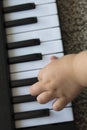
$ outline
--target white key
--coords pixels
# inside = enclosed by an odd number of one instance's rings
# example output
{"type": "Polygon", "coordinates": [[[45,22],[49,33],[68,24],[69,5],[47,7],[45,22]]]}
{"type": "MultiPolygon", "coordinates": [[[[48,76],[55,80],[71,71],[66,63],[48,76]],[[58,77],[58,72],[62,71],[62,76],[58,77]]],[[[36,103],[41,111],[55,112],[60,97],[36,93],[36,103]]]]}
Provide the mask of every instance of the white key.
{"type": "Polygon", "coordinates": [[[3,0],[4,7],[14,6],[17,5],[29,3],[41,4],[45,4],[55,2],[57,0],[3,0]]]}
{"type": "Polygon", "coordinates": [[[38,69],[39,70],[27,71],[23,72],[15,73],[10,74],[10,76],[11,80],[17,80],[30,78],[37,77],[40,70],[38,69]]]}
{"type": "Polygon", "coordinates": [[[5,14],[5,21],[8,21],[20,19],[31,17],[36,17],[34,16],[39,17],[51,15],[57,14],[58,10],[57,12],[57,8],[56,3],[50,3],[52,4],[48,4],[44,5],[46,4],[42,5],[37,5],[36,9],[32,10],[28,10],[16,12],[10,13],[5,14]]]}
{"type": "Polygon", "coordinates": [[[61,39],[61,34],[59,26],[58,28],[53,28],[44,30],[40,30],[31,32],[22,33],[10,35],[7,36],[7,42],[9,43],[19,41],[27,40],[31,39],[38,38],[42,41],[41,42],[49,41],[59,39],[61,39]]]}
{"type": "Polygon", "coordinates": [[[38,46],[28,47],[21,48],[9,50],[9,57],[12,57],[25,55],[37,53],[39,52],[40,53],[43,55],[55,53],[59,52],[63,52],[63,49],[62,40],[57,40],[55,41],[48,42],[44,43],[40,43],[42,44],[38,46]]]}
{"type": "MultiPolygon", "coordinates": [[[[24,103],[15,104],[13,105],[14,109],[15,114],[17,112],[21,112],[34,110],[43,109],[47,108],[52,109],[52,104],[54,103],[55,99],[51,101],[49,101],[49,102],[45,104],[41,104],[36,101],[24,103]]],[[[67,106],[69,106],[67,107],[71,106],[71,104],[70,102],[67,106]]]]}
{"type": "Polygon", "coordinates": [[[50,57],[53,56],[62,57],[63,55],[63,53],[59,53],[57,54],[47,55],[43,56],[43,58],[44,59],[35,61],[20,63],[10,65],[10,70],[11,74],[13,72],[25,71],[30,70],[43,68],[45,66],[50,62],[50,57]]]}
{"type": "Polygon", "coordinates": [[[29,95],[30,94],[29,90],[29,86],[24,86],[22,87],[12,88],[12,96],[18,96],[25,95],[29,95]]]}
{"type": "Polygon", "coordinates": [[[15,121],[16,128],[21,128],[25,127],[38,126],[47,124],[60,123],[64,122],[73,121],[74,119],[73,115],[72,108],[64,108],[64,109],[58,112],[51,110],[50,111],[50,115],[46,117],[35,118],[23,120],[15,121]]]}
{"type": "MultiPolygon", "coordinates": [[[[46,108],[50,108],[51,110],[52,106],[52,105],[55,100],[54,98],[54,100],[49,102],[49,103],[43,105],[39,104],[37,103],[39,102],[35,102],[23,103],[15,104],[14,106],[15,112],[20,112],[24,111],[33,110],[42,109],[43,107],[46,108]],[[31,106],[31,107],[29,110],[29,106],[31,106]],[[39,106],[38,107],[38,105],[39,105],[39,106]]],[[[12,88],[12,95],[13,97],[16,96],[29,95],[30,93],[29,88],[31,87],[29,86],[24,86],[22,87],[12,88]]],[[[72,103],[71,102],[67,104],[66,107],[68,107],[72,106],[72,103]]]]}
{"type": "Polygon", "coordinates": [[[17,112],[21,112],[34,110],[43,109],[47,108],[52,109],[52,105],[54,101],[54,100],[51,101],[45,104],[41,104],[36,101],[24,103],[15,104],[13,105],[14,109],[15,114],[17,112]]]}
{"type": "Polygon", "coordinates": [[[43,29],[55,27],[59,26],[59,20],[57,15],[53,15],[51,16],[41,17],[37,18],[38,20],[38,22],[34,24],[30,24],[19,26],[11,27],[6,29],[7,34],[11,34],[24,32],[29,31],[39,30],[40,28],[40,30],[43,29]]]}

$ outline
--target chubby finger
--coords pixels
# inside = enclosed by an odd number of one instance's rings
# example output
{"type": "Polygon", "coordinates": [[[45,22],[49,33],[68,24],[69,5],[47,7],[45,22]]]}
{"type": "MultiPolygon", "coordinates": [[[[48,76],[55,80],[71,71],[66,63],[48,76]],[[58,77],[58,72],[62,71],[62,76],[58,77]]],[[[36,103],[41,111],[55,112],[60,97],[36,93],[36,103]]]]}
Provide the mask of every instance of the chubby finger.
{"type": "Polygon", "coordinates": [[[69,102],[66,98],[67,97],[63,98],[65,97],[61,98],[63,97],[59,98],[53,103],[53,108],[55,111],[59,111],[63,109],[69,102]]]}
{"type": "Polygon", "coordinates": [[[49,91],[46,91],[42,93],[37,97],[37,101],[41,104],[44,104],[48,102],[53,99],[54,99],[54,97],[53,92],[49,91]]]}
{"type": "Polygon", "coordinates": [[[44,91],[44,87],[42,87],[43,85],[43,83],[39,81],[40,82],[38,82],[34,84],[30,87],[29,86],[29,91],[31,95],[36,96],[43,92],[44,91]]]}
{"type": "Polygon", "coordinates": [[[51,56],[50,59],[52,61],[57,59],[59,58],[55,56],[51,56]]]}

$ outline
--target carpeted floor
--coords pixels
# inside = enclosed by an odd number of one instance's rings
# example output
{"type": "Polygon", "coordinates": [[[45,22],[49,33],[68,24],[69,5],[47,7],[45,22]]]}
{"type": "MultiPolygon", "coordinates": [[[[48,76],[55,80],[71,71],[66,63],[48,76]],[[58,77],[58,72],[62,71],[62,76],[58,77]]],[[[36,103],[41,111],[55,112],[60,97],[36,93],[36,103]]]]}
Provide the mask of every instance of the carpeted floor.
{"type": "MultiPolygon", "coordinates": [[[[58,7],[59,5],[59,10],[61,23],[62,33],[64,46],[65,52],[65,54],[76,53],[87,49],[87,0],[58,0],[59,2],[58,7]]],[[[73,102],[73,107],[75,120],[77,128],[77,130],[87,130],[87,87],[73,102]]]]}

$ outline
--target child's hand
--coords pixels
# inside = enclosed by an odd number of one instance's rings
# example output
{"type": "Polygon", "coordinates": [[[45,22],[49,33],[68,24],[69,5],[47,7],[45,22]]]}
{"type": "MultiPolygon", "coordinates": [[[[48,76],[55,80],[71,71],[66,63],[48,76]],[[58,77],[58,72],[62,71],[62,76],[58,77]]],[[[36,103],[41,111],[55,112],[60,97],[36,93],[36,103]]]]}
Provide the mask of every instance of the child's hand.
{"type": "Polygon", "coordinates": [[[39,72],[38,79],[39,81],[30,87],[30,91],[31,95],[36,96],[37,96],[37,101],[42,104],[46,103],[51,100],[54,99],[58,99],[54,102],[53,107],[53,109],[57,111],[62,109],[70,102],[81,92],[82,88],[77,81],[76,82],[75,76],[73,72],[73,61],[75,57],[75,55],[73,54],[62,57],[62,58],[59,59],[55,57],[51,57],[51,62],[39,72]]]}

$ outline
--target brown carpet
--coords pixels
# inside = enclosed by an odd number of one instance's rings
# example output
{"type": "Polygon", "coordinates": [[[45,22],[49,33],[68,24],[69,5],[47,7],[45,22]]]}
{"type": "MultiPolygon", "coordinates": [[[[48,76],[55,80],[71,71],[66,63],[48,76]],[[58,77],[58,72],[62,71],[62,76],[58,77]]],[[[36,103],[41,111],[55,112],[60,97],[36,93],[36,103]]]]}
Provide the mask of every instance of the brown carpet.
{"type": "MultiPolygon", "coordinates": [[[[87,48],[87,0],[58,0],[59,2],[58,7],[59,5],[59,12],[60,16],[61,24],[63,39],[64,46],[65,52],[65,54],[76,53],[81,52],[79,51],[86,50],[87,48]]],[[[74,115],[77,128],[77,130],[87,130],[87,87],[73,102],[74,115]]]]}

